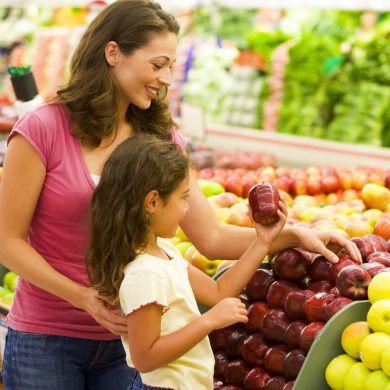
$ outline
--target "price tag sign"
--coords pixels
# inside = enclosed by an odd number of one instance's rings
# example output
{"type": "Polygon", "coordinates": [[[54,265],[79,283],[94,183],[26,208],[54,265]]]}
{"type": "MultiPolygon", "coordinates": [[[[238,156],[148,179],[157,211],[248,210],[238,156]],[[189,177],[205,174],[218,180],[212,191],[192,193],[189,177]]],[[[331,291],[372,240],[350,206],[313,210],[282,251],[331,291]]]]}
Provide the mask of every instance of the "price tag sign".
{"type": "Polygon", "coordinates": [[[188,137],[193,139],[202,140],[206,138],[205,120],[204,113],[203,109],[199,106],[187,103],[181,103],[181,126],[183,134],[188,137]]]}

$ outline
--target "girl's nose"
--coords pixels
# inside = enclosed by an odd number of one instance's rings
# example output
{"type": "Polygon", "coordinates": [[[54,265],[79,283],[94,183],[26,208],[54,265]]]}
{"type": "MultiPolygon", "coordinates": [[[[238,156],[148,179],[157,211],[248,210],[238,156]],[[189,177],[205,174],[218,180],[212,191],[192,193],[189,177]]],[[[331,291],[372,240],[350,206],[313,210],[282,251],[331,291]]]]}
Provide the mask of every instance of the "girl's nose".
{"type": "Polygon", "coordinates": [[[167,86],[170,86],[172,82],[172,78],[171,71],[172,70],[168,69],[166,70],[160,74],[159,78],[159,82],[167,86]]]}

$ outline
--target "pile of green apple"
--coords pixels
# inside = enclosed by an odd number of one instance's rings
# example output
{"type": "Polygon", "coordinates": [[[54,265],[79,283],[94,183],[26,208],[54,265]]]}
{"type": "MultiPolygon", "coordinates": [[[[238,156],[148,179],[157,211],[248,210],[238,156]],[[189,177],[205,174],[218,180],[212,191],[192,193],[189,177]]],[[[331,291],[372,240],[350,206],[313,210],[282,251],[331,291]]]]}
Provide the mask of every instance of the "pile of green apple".
{"type": "Polygon", "coordinates": [[[372,305],[368,312],[366,321],[360,321],[349,324],[344,330],[341,337],[341,344],[345,353],[334,358],[327,367],[325,373],[326,382],[332,390],[390,390],[390,273],[380,273],[373,278],[368,288],[368,296],[372,305]]]}
{"type": "Polygon", "coordinates": [[[0,286],[0,301],[6,304],[7,305],[11,305],[13,299],[17,284],[18,280],[18,275],[11,271],[9,271],[4,274],[3,279],[3,286],[0,286]]]}

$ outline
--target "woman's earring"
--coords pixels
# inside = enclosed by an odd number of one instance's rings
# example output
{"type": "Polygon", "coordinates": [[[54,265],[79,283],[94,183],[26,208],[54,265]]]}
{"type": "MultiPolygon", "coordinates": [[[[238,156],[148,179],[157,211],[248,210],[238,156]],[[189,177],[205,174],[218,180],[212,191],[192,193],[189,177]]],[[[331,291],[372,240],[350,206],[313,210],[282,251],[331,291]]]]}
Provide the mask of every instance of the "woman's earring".
{"type": "Polygon", "coordinates": [[[167,95],[168,91],[168,89],[166,86],[161,88],[160,89],[157,94],[157,100],[164,100],[167,95]]]}

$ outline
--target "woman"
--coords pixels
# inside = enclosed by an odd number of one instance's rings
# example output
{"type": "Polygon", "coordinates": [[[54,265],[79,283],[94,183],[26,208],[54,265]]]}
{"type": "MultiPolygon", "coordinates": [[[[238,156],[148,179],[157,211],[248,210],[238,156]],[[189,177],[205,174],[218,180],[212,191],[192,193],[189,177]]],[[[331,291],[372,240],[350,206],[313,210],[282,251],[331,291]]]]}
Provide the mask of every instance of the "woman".
{"type": "MultiPolygon", "coordinates": [[[[88,214],[91,197],[105,161],[119,144],[135,134],[150,133],[163,139],[173,139],[183,146],[183,140],[176,131],[172,131],[173,123],[166,104],[161,98],[171,82],[171,68],[175,60],[179,27],[173,17],[162,10],[158,4],[148,0],[118,0],[102,11],[87,29],[72,58],[69,82],[59,93],[55,102],[41,107],[22,118],[15,126],[9,137],[9,146],[5,162],[0,193],[0,256],[3,264],[20,275],[19,285],[8,318],[9,332],[7,338],[3,367],[3,379],[6,389],[119,389],[125,389],[137,372],[127,367],[119,336],[126,333],[126,321],[109,302],[88,286],[84,259],[88,242],[88,214]]],[[[195,246],[209,258],[238,258],[255,238],[254,230],[225,225],[220,223],[192,177],[189,201],[190,208],[181,226],[195,246]]],[[[355,258],[359,259],[357,248],[347,240],[332,233],[285,228],[273,245],[272,251],[298,245],[311,251],[322,253],[331,261],[334,255],[326,246],[335,251],[343,247],[355,258]]]]}

